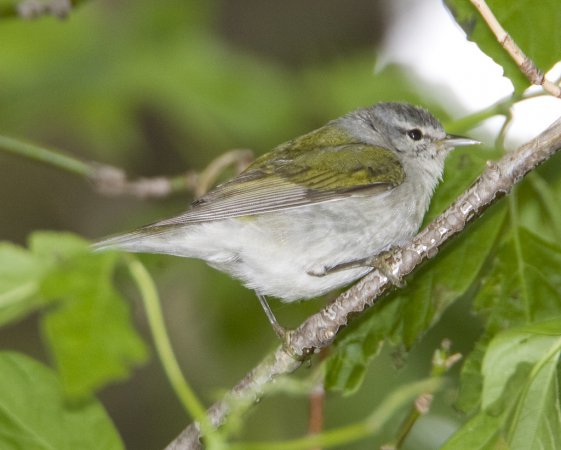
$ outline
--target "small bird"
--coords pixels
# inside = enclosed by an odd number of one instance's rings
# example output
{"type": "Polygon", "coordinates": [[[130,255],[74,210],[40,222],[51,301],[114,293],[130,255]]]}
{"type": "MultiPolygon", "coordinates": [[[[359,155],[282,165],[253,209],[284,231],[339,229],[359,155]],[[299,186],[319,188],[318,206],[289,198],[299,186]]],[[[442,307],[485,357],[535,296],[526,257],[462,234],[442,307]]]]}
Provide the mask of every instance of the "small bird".
{"type": "Polygon", "coordinates": [[[218,186],[194,202],[185,213],[97,243],[96,250],[114,249],[132,252],[160,253],[205,260],[210,266],[227,273],[255,291],[276,333],[283,338],[285,333],[268,306],[265,296],[274,296],[286,302],[316,297],[355,281],[373,269],[366,261],[410,239],[419,229],[435,188],[441,179],[446,156],[455,147],[480,143],[472,139],[447,134],[438,120],[425,109],[403,103],[378,103],[372,106],[354,111],[329,122],[321,128],[282,144],[257,159],[238,176],[218,186]]]}

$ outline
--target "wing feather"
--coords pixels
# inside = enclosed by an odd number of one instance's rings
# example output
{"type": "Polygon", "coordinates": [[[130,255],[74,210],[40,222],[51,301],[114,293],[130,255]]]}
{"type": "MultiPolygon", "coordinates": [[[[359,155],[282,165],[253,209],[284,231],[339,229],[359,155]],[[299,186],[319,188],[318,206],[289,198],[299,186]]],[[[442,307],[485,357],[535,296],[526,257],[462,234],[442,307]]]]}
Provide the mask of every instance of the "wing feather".
{"type": "Polygon", "coordinates": [[[280,157],[276,159],[260,159],[236,178],[219,186],[192,204],[191,208],[182,215],[155,223],[148,227],[157,227],[178,224],[185,224],[258,214],[299,207],[316,203],[336,200],[353,196],[375,195],[393,189],[403,181],[405,174],[396,154],[384,148],[360,144],[345,145],[309,150],[301,154],[280,157]]]}

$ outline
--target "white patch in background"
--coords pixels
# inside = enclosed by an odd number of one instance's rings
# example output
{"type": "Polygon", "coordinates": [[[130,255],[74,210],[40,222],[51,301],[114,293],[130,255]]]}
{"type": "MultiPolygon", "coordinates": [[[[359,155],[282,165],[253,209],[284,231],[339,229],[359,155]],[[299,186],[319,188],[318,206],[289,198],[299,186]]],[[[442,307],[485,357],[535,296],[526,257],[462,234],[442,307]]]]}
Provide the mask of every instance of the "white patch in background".
{"type": "MultiPolygon", "coordinates": [[[[388,2],[393,20],[381,49],[377,63],[379,67],[393,63],[409,66],[413,72],[412,76],[420,77],[434,84],[444,86],[456,96],[457,101],[447,109],[455,117],[479,111],[511,95],[513,91],[512,83],[502,75],[502,69],[480,50],[474,43],[467,41],[463,30],[458,26],[440,0],[401,0],[388,2]],[[462,110],[457,110],[457,102],[462,110]]],[[[513,110],[513,119],[507,132],[505,144],[508,148],[513,148],[536,135],[561,115],[561,100],[549,96],[545,96],[520,102],[513,110]]],[[[501,118],[495,118],[485,122],[484,129],[493,131],[495,135],[505,121],[501,118]]],[[[557,64],[547,76],[553,81],[561,75],[561,64],[557,64]]],[[[445,92],[441,97],[441,102],[450,101],[445,92]]],[[[540,91],[536,88],[531,88],[529,92],[540,91]]]]}

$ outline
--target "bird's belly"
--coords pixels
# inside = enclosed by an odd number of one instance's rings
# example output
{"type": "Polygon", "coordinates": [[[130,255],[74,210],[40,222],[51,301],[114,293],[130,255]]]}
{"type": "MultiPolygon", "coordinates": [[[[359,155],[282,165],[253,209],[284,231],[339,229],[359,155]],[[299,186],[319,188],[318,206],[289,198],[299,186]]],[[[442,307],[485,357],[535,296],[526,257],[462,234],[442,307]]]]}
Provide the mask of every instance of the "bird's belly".
{"type": "Polygon", "coordinates": [[[343,202],[326,203],[248,218],[230,219],[201,225],[207,244],[216,243],[216,251],[207,252],[213,245],[206,245],[206,255],[199,255],[211,265],[242,280],[246,286],[261,294],[277,297],[287,301],[314,297],[350,283],[372,270],[368,267],[336,271],[323,276],[312,275],[330,267],[375,255],[395,245],[399,245],[412,236],[418,228],[424,212],[418,213],[416,205],[397,204],[386,197],[371,199],[347,199],[343,202]],[[388,207],[388,200],[396,207],[388,207]]]}

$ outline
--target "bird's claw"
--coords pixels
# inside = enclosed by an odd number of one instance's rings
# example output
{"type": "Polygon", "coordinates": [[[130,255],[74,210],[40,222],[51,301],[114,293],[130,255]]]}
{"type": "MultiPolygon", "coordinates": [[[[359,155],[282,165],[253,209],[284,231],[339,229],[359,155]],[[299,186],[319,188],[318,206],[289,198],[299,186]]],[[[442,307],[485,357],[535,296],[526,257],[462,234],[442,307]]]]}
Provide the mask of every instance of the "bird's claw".
{"type": "Polygon", "coordinates": [[[399,288],[403,288],[405,286],[405,282],[399,277],[393,274],[389,265],[386,259],[393,252],[394,246],[388,250],[380,253],[372,257],[365,258],[352,261],[346,262],[332,266],[324,266],[316,267],[306,272],[308,275],[316,277],[323,277],[329,274],[345,270],[368,267],[374,268],[381,272],[392,284],[399,288]]]}
{"type": "Polygon", "coordinates": [[[365,264],[376,269],[384,275],[392,284],[398,288],[402,288],[405,287],[405,281],[401,278],[393,273],[390,266],[387,261],[387,258],[393,253],[394,247],[366,260],[365,264]]]}

